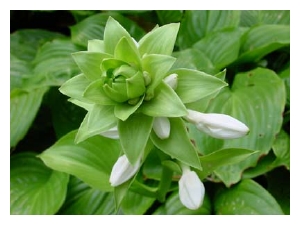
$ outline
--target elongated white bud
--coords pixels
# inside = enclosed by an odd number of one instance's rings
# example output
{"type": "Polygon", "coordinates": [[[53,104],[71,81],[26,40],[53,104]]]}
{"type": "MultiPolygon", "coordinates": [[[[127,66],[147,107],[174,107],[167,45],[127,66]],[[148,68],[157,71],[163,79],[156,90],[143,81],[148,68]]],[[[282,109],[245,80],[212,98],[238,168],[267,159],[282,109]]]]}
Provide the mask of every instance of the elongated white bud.
{"type": "Polygon", "coordinates": [[[170,133],[170,122],[168,118],[166,117],[155,117],[154,120],[153,125],[153,129],[157,136],[161,139],[167,139],[169,137],[170,133]]]}
{"type": "Polygon", "coordinates": [[[118,131],[117,126],[114,127],[106,131],[100,133],[101,136],[107,137],[113,139],[119,139],[119,135],[118,131]]]}
{"type": "Polygon", "coordinates": [[[140,164],[140,160],[139,160],[133,165],[131,165],[126,155],[122,155],[124,156],[119,157],[117,161],[114,165],[112,169],[112,170],[109,181],[110,181],[111,185],[115,187],[125,182],[134,176],[137,171],[138,171],[140,164]]]}
{"type": "Polygon", "coordinates": [[[174,73],[175,74],[170,74],[170,75],[164,78],[164,82],[168,85],[174,90],[177,88],[178,80],[178,75],[174,73]]]}
{"type": "Polygon", "coordinates": [[[184,170],[182,176],[179,181],[179,197],[182,204],[189,209],[195,210],[199,208],[202,205],[205,193],[205,188],[203,184],[195,172],[190,170],[184,170]]]}
{"type": "Polygon", "coordinates": [[[224,139],[230,139],[239,138],[244,136],[248,134],[249,130],[249,129],[245,124],[234,118],[230,116],[224,114],[208,113],[207,114],[198,112],[193,110],[188,110],[188,115],[184,118],[188,121],[195,124],[197,128],[198,129],[202,131],[215,138],[224,139]]]}

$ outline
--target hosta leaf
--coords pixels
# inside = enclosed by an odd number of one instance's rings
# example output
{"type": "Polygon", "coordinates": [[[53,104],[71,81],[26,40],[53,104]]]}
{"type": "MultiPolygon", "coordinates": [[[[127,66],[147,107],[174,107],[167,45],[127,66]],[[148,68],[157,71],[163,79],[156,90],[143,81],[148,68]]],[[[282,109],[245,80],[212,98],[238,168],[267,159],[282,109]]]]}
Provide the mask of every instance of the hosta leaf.
{"type": "Polygon", "coordinates": [[[32,67],[31,63],[24,60],[22,60],[11,54],[10,57],[10,90],[12,90],[16,88],[22,88],[23,84],[23,83],[22,79],[30,77],[33,73],[32,71],[32,67]]]}
{"type": "Polygon", "coordinates": [[[163,82],[162,82],[157,89],[158,89],[155,94],[155,97],[149,101],[144,101],[141,107],[141,112],[142,112],[147,115],[157,117],[178,117],[187,115],[187,111],[185,107],[180,99],[174,91],[173,89],[163,82]]]}
{"type": "Polygon", "coordinates": [[[252,61],[257,61],[267,54],[285,46],[289,46],[290,42],[290,26],[286,25],[259,25],[261,26],[256,26],[252,28],[244,34],[242,38],[243,42],[241,43],[240,56],[237,62],[252,61]]]}
{"type": "Polygon", "coordinates": [[[207,35],[213,32],[222,30],[226,28],[233,28],[238,26],[239,22],[240,15],[240,11],[236,10],[206,10],[208,11],[202,10],[193,10],[189,11],[185,11],[184,17],[183,17],[178,35],[178,38],[177,42],[181,50],[190,47],[195,43],[207,35]]]}
{"type": "Polygon", "coordinates": [[[71,38],[73,42],[82,46],[87,46],[88,40],[99,39],[103,40],[105,25],[110,15],[119,22],[131,35],[133,37],[138,40],[145,33],[136,23],[117,13],[113,12],[107,13],[101,13],[88,17],[71,27],[71,38]]]}
{"type": "Polygon", "coordinates": [[[68,190],[66,199],[58,214],[67,215],[108,215],[113,214],[115,208],[114,203],[113,192],[105,192],[92,188],[74,176],[70,176],[70,180],[68,186],[68,190]]]}
{"type": "Polygon", "coordinates": [[[288,10],[241,10],[240,26],[245,26],[250,27],[255,25],[268,24],[278,24],[289,25],[290,23],[290,11],[288,10]]]}
{"type": "Polygon", "coordinates": [[[227,86],[227,83],[213,76],[200,71],[187,69],[178,69],[171,72],[178,74],[178,84],[176,90],[175,90],[178,95],[183,103],[188,103],[193,102],[217,92],[219,92],[221,88],[227,86]]]}
{"type": "Polygon", "coordinates": [[[210,59],[201,51],[195,48],[190,48],[177,52],[173,52],[173,56],[177,58],[177,59],[170,70],[175,69],[182,68],[199,70],[207,73],[212,74],[218,72],[215,68],[210,59]]]}
{"type": "Polygon", "coordinates": [[[234,186],[229,189],[224,189],[219,191],[215,197],[215,210],[216,214],[231,215],[247,215],[251,214],[258,215],[282,215],[283,213],[280,207],[276,201],[270,193],[257,183],[252,180],[247,179],[242,181],[238,184],[234,186]]]}
{"type": "Polygon", "coordinates": [[[10,35],[10,53],[16,56],[20,59],[25,61],[30,62],[35,58],[38,48],[48,41],[49,41],[55,38],[60,38],[64,36],[62,34],[49,31],[40,29],[22,29],[24,30],[19,30],[10,35]]]}
{"type": "Polygon", "coordinates": [[[154,132],[151,133],[151,139],[155,145],[164,152],[172,157],[176,158],[180,161],[198,169],[201,169],[199,158],[196,150],[192,144],[187,134],[186,128],[184,122],[179,118],[169,118],[170,122],[171,129],[169,138],[163,140],[156,136],[154,132]]]}
{"type": "Polygon", "coordinates": [[[174,46],[178,31],[179,27],[179,23],[173,23],[162,26],[155,29],[154,29],[145,35],[139,42],[139,51],[142,57],[145,54],[157,54],[170,55],[173,51],[174,46]]]}
{"type": "Polygon", "coordinates": [[[226,165],[228,165],[241,162],[256,152],[251,150],[245,149],[239,149],[235,148],[237,149],[222,149],[207,155],[201,156],[200,159],[203,170],[204,171],[198,171],[198,175],[200,175],[200,179],[204,179],[207,175],[215,170],[221,166],[226,165]]]}
{"type": "Polygon", "coordinates": [[[118,127],[120,137],[120,141],[123,149],[128,159],[131,164],[135,164],[138,159],[142,156],[147,143],[149,138],[150,133],[152,128],[153,118],[147,116],[142,114],[132,114],[127,120],[123,121],[119,120],[118,127]]]}
{"type": "Polygon", "coordinates": [[[250,130],[249,134],[242,138],[230,140],[219,140],[212,138],[205,134],[199,131],[197,136],[194,136],[198,147],[202,152],[205,155],[223,148],[242,148],[256,150],[260,152],[249,157],[241,163],[222,167],[214,171],[222,181],[227,185],[237,182],[240,178],[242,171],[249,167],[254,166],[261,155],[267,154],[271,147],[276,135],[280,130],[282,122],[282,114],[285,104],[285,91],[283,82],[274,72],[267,69],[258,68],[252,71],[238,74],[236,75],[231,91],[229,88],[225,88],[220,92],[218,96],[211,101],[206,112],[223,113],[231,116],[239,120],[248,126],[250,130]],[[227,171],[231,171],[229,174],[227,171]]]}
{"type": "Polygon", "coordinates": [[[56,171],[53,171],[45,166],[41,160],[36,157],[34,153],[25,152],[13,155],[10,162],[10,213],[17,215],[23,214],[28,215],[28,214],[35,215],[55,214],[64,202],[67,190],[67,186],[69,178],[67,174],[56,171]]]}
{"type": "Polygon", "coordinates": [[[209,198],[206,194],[203,201],[203,205],[198,209],[196,210],[191,210],[182,205],[182,204],[179,198],[179,194],[178,191],[174,191],[168,198],[164,204],[155,210],[154,215],[210,215],[211,213],[211,203],[209,198]]]}
{"type": "Polygon", "coordinates": [[[281,130],[278,135],[277,135],[272,147],[273,151],[277,158],[276,158],[275,162],[272,163],[275,165],[285,165],[289,170],[290,166],[290,138],[288,134],[283,130],[281,130]]]}
{"type": "Polygon", "coordinates": [[[156,10],[156,13],[158,17],[161,24],[165,24],[177,22],[180,22],[181,18],[182,18],[183,12],[182,10],[156,10]]]}
{"type": "Polygon", "coordinates": [[[104,106],[96,104],[95,104],[91,110],[87,113],[84,119],[81,124],[75,139],[76,143],[78,143],[90,137],[101,133],[102,132],[106,131],[113,127],[117,125],[117,123],[118,119],[114,116],[114,110],[113,106],[104,106]]]}
{"type": "Polygon", "coordinates": [[[155,200],[155,198],[150,198],[134,192],[130,191],[128,191],[122,202],[121,206],[121,210],[127,215],[143,215],[151,206],[155,200]]]}
{"type": "Polygon", "coordinates": [[[96,80],[101,78],[102,72],[100,68],[103,59],[107,58],[111,58],[112,56],[108,54],[99,52],[95,52],[81,51],[82,52],[77,52],[72,54],[73,57],[78,66],[83,73],[86,77],[88,79],[92,81],[96,80]]]}
{"type": "Polygon", "coordinates": [[[72,131],[60,139],[52,146],[39,155],[39,156],[47,166],[53,169],[71,174],[77,177],[94,188],[104,191],[112,191],[113,189],[109,182],[110,173],[113,166],[119,156],[121,147],[119,141],[117,140],[106,138],[99,135],[90,138],[78,144],[74,143],[76,131],[72,131]]]}
{"type": "Polygon", "coordinates": [[[211,34],[206,36],[199,41],[194,44],[192,47],[204,53],[206,57],[208,57],[213,64],[215,68],[219,70],[225,67],[237,59],[239,54],[240,46],[240,38],[244,30],[240,29],[233,30],[228,30],[211,34]]]}
{"type": "Polygon", "coordinates": [[[25,136],[37,113],[41,104],[43,97],[44,93],[49,89],[46,88],[40,88],[29,91],[25,91],[18,89],[13,90],[10,94],[10,146],[12,147],[16,146],[19,141],[25,136]]]}

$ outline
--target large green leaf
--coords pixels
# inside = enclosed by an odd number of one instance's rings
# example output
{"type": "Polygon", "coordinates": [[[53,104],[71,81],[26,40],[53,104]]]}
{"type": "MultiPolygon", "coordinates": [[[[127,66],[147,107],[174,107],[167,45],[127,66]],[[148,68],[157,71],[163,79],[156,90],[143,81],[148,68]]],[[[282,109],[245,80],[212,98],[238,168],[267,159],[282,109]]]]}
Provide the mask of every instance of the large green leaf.
{"type": "Polygon", "coordinates": [[[290,166],[290,138],[288,134],[285,131],[281,130],[277,136],[272,146],[272,148],[276,156],[276,160],[272,163],[277,166],[282,165],[286,166],[289,170],[290,166]]]}
{"type": "Polygon", "coordinates": [[[274,72],[267,69],[259,68],[248,72],[237,74],[231,89],[227,88],[223,89],[218,96],[211,101],[208,107],[207,112],[221,113],[229,115],[239,120],[247,125],[251,132],[246,136],[242,138],[229,140],[220,140],[212,138],[205,134],[199,131],[197,135],[194,136],[198,147],[201,151],[201,153],[205,155],[223,148],[241,148],[255,150],[259,150],[259,152],[249,157],[241,163],[221,167],[215,171],[219,178],[228,186],[233,183],[239,181],[242,171],[247,168],[255,165],[260,156],[268,153],[277,134],[280,130],[282,122],[282,114],[285,104],[285,91],[283,82],[274,72]],[[229,174],[227,171],[231,171],[229,174]]]}
{"type": "Polygon", "coordinates": [[[268,24],[278,24],[289,25],[290,23],[290,11],[288,10],[241,10],[240,26],[245,26],[250,27],[255,25],[268,24]]]}
{"type": "Polygon", "coordinates": [[[10,90],[12,90],[16,88],[22,88],[23,83],[23,79],[31,76],[33,72],[32,71],[32,67],[31,63],[21,59],[11,54],[10,57],[10,90]]]}
{"type": "Polygon", "coordinates": [[[113,189],[109,182],[110,173],[113,166],[119,156],[121,147],[119,141],[103,137],[98,135],[88,139],[78,144],[74,143],[76,131],[72,131],[60,139],[52,146],[39,155],[46,165],[53,169],[71,174],[76,176],[92,187],[104,191],[112,191],[113,189]]]}
{"type": "Polygon", "coordinates": [[[270,193],[257,183],[252,180],[247,179],[242,181],[238,184],[234,186],[229,189],[222,189],[216,194],[214,203],[215,207],[215,213],[221,215],[219,214],[228,215],[247,215],[251,214],[256,215],[282,215],[283,213],[280,207],[276,201],[270,193]]]}
{"type": "Polygon", "coordinates": [[[71,38],[73,42],[82,46],[87,46],[88,40],[99,39],[103,40],[105,26],[108,18],[111,16],[119,22],[129,33],[133,37],[137,40],[143,36],[144,32],[136,23],[117,13],[113,12],[106,13],[101,13],[88,17],[80,22],[71,27],[71,38]]]}
{"type": "Polygon", "coordinates": [[[286,46],[290,46],[290,26],[286,25],[259,25],[261,26],[256,26],[250,29],[243,35],[242,40],[240,52],[240,56],[237,62],[245,62],[258,61],[264,56],[276,50],[286,46]]]}
{"type": "Polygon", "coordinates": [[[122,211],[127,215],[143,215],[151,206],[155,200],[155,198],[150,198],[134,192],[130,191],[128,191],[122,202],[121,207],[122,211]]]}
{"type": "Polygon", "coordinates": [[[184,123],[181,118],[169,118],[170,122],[171,132],[170,130],[170,135],[167,139],[161,140],[153,131],[151,134],[151,139],[156,146],[164,152],[172,157],[176,158],[180,161],[198,169],[201,169],[199,158],[196,150],[192,144],[187,134],[186,128],[184,123]]]}
{"type": "Polygon", "coordinates": [[[22,29],[24,30],[19,30],[10,35],[10,53],[16,56],[20,59],[29,62],[34,59],[37,51],[39,47],[43,45],[44,43],[53,39],[63,37],[63,35],[62,34],[49,31],[40,29],[22,29]]]}
{"type": "Polygon", "coordinates": [[[240,15],[240,11],[236,10],[229,11],[229,10],[193,10],[189,11],[185,11],[184,17],[183,17],[178,35],[178,39],[177,42],[181,50],[190,47],[195,43],[207,35],[213,32],[222,30],[226,28],[233,28],[238,26],[239,22],[240,15]]]}
{"type": "Polygon", "coordinates": [[[220,32],[213,33],[206,36],[199,41],[194,44],[192,47],[204,53],[206,57],[208,57],[213,64],[215,68],[219,70],[225,67],[237,59],[239,54],[240,46],[240,39],[241,35],[246,31],[238,28],[233,30],[228,30],[220,32]]]}
{"type": "Polygon", "coordinates": [[[162,24],[167,24],[176,22],[180,22],[181,19],[183,14],[183,10],[156,10],[156,13],[159,19],[161,25],[162,24]]]}
{"type": "Polygon", "coordinates": [[[205,195],[202,206],[199,209],[195,210],[191,210],[182,205],[181,201],[180,203],[179,195],[178,191],[174,191],[168,198],[164,204],[155,210],[154,215],[210,215],[211,213],[211,203],[209,197],[205,195]]]}
{"type": "Polygon", "coordinates": [[[67,174],[56,171],[53,171],[45,166],[41,160],[36,157],[34,153],[27,152],[13,155],[10,162],[10,213],[19,215],[23,214],[27,215],[32,214],[36,215],[55,214],[64,202],[67,190],[67,186],[69,178],[67,174]]]}
{"type": "Polygon", "coordinates": [[[200,71],[187,69],[178,69],[171,72],[178,74],[178,84],[176,90],[175,90],[178,95],[183,103],[188,103],[196,101],[218,92],[224,87],[228,84],[222,80],[217,78],[213,76],[200,71]]]}
{"type": "Polygon", "coordinates": [[[115,208],[114,203],[113,192],[104,192],[90,187],[85,183],[73,176],[70,176],[70,180],[68,185],[68,189],[66,199],[58,214],[67,215],[108,215],[113,214],[115,208]]]}
{"type": "Polygon", "coordinates": [[[181,51],[175,52],[174,51],[173,56],[177,58],[171,69],[184,68],[189,69],[193,69],[205,72],[210,74],[214,74],[219,70],[216,70],[210,59],[201,51],[195,48],[190,48],[181,51]]]}
{"type": "Polygon", "coordinates": [[[123,121],[119,120],[118,127],[120,137],[120,141],[123,149],[129,161],[132,165],[136,163],[141,158],[139,157],[143,156],[144,150],[148,141],[149,137],[152,127],[153,122],[153,118],[142,114],[132,114],[127,120],[123,121]]]}
{"type": "Polygon", "coordinates": [[[80,71],[70,54],[81,50],[78,46],[74,45],[70,40],[66,39],[63,40],[53,40],[55,41],[45,43],[39,50],[33,62],[34,66],[34,77],[28,80],[26,84],[30,87],[33,86],[39,86],[43,85],[48,86],[50,85],[55,86],[59,86],[67,80],[73,76],[79,73],[80,71]]]}
{"type": "Polygon", "coordinates": [[[14,89],[10,94],[10,146],[12,147],[16,146],[19,141],[24,138],[36,115],[38,111],[42,101],[44,93],[49,89],[46,88],[40,88],[29,91],[31,92],[18,89],[14,89]]]}

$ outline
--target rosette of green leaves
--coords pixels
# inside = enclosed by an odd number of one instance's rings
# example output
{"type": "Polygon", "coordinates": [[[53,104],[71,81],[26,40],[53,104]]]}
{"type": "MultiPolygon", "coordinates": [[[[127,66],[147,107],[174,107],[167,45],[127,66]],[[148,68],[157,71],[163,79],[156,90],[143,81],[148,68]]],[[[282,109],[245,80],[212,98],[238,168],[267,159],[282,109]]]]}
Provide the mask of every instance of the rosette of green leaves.
{"type": "Polygon", "coordinates": [[[160,149],[169,155],[195,168],[201,168],[196,149],[190,141],[182,117],[187,115],[186,104],[195,102],[202,98],[218,92],[226,83],[214,76],[208,75],[200,71],[185,69],[170,70],[177,58],[171,57],[179,27],[179,23],[173,23],[160,27],[156,27],[137,42],[129,34],[117,21],[110,17],[105,27],[103,40],[89,40],[87,51],[76,52],[72,55],[82,73],[72,78],[62,85],[60,89],[62,93],[71,97],[70,101],[88,111],[78,131],[75,140],[78,143],[90,137],[107,131],[117,126],[122,149],[129,161],[133,164],[142,157],[149,139],[160,149]],[[169,117],[171,127],[170,136],[164,140],[160,139],[152,130],[153,122],[155,117],[169,117]],[[172,73],[178,74],[178,85],[175,91],[164,82],[164,78],[172,73]]]}

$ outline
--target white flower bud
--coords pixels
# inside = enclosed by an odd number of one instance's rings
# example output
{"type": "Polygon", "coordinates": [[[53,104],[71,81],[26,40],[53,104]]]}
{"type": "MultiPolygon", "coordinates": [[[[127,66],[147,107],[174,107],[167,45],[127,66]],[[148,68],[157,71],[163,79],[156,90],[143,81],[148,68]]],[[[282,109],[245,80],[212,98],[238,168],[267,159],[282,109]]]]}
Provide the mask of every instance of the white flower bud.
{"type": "Polygon", "coordinates": [[[230,139],[239,138],[248,134],[249,130],[249,129],[245,124],[234,118],[230,116],[224,114],[208,113],[206,114],[191,110],[188,110],[188,115],[184,118],[188,121],[195,124],[197,128],[198,129],[202,131],[215,138],[224,139],[230,139]]]}
{"type": "Polygon", "coordinates": [[[202,205],[205,193],[205,188],[203,184],[195,172],[190,170],[185,170],[187,171],[183,171],[183,174],[179,181],[179,197],[182,204],[189,209],[195,210],[199,208],[202,205]]]}
{"type": "Polygon", "coordinates": [[[178,75],[174,73],[175,74],[170,74],[170,75],[164,78],[164,82],[168,85],[174,90],[177,88],[178,80],[178,75]]]}
{"type": "Polygon", "coordinates": [[[113,139],[119,139],[119,135],[118,131],[117,126],[114,127],[106,131],[100,133],[101,136],[107,137],[113,139]]]}
{"type": "Polygon", "coordinates": [[[166,117],[155,117],[154,120],[153,125],[153,129],[157,136],[161,139],[167,139],[169,137],[170,133],[170,122],[168,118],[166,117]]]}
{"type": "Polygon", "coordinates": [[[117,186],[125,182],[134,176],[137,171],[138,171],[140,164],[140,160],[139,160],[133,165],[131,165],[126,155],[122,155],[124,156],[119,157],[117,161],[114,165],[112,169],[112,170],[109,181],[113,187],[117,186]]]}

